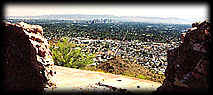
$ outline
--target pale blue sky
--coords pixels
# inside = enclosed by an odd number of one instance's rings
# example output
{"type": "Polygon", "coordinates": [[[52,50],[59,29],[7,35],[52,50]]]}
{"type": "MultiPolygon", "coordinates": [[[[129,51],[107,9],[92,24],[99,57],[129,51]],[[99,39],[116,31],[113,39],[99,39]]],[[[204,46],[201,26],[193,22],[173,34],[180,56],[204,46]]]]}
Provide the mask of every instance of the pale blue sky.
{"type": "Polygon", "coordinates": [[[112,4],[109,5],[105,4],[100,5],[96,4],[90,5],[92,4],[48,4],[50,5],[42,4],[27,4],[23,3],[25,4],[6,4],[5,7],[5,16],[32,16],[39,15],[58,14],[98,14],[103,15],[103,14],[107,15],[124,16],[136,16],[155,17],[169,17],[188,18],[203,18],[207,16],[208,16],[208,12],[209,8],[208,4],[189,4],[191,5],[183,4],[185,5],[179,4],[173,4],[175,5],[169,4],[164,4],[166,5],[158,4],[124,4],[126,5],[118,4],[120,5],[112,4]]]}

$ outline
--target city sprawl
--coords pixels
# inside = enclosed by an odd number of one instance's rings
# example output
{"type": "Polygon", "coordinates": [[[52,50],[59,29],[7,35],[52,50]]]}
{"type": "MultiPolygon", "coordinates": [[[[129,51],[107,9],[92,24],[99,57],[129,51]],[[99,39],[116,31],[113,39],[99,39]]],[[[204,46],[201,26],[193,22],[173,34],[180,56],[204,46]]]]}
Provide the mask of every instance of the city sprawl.
{"type": "MultiPolygon", "coordinates": [[[[185,24],[156,24],[137,22],[126,22],[116,21],[109,19],[104,19],[82,20],[46,20],[34,19],[36,20],[31,19],[23,21],[32,24],[37,24],[42,26],[44,30],[44,36],[49,40],[56,42],[62,37],[69,37],[69,41],[77,45],[75,48],[80,47],[82,48],[81,51],[93,54],[96,54],[96,57],[93,59],[94,63],[89,65],[95,65],[95,66],[114,58],[119,55],[121,58],[141,65],[155,73],[160,74],[164,74],[167,66],[168,65],[167,60],[167,50],[172,49],[178,47],[181,42],[180,37],[181,33],[186,32],[187,28],[191,28],[191,25],[185,24]]],[[[12,19],[11,21],[17,22],[20,19],[12,19]]]]}

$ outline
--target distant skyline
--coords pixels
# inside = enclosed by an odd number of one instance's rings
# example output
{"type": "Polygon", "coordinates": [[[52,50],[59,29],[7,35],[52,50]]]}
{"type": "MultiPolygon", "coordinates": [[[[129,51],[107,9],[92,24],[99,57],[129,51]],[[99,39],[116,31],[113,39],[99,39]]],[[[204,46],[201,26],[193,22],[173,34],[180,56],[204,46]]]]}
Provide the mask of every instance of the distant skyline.
{"type": "Polygon", "coordinates": [[[119,5],[113,4],[109,5],[105,4],[98,5],[98,4],[51,4],[23,4],[14,4],[10,3],[5,5],[5,16],[31,16],[59,14],[81,14],[100,15],[104,15],[125,16],[133,16],[154,17],[159,17],[163,18],[172,17],[188,19],[198,19],[198,20],[206,18],[208,16],[209,6],[206,4],[192,4],[186,5],[188,4],[176,4],[172,5],[168,4],[162,5],[164,4],[122,4],[117,4],[119,5]]]}

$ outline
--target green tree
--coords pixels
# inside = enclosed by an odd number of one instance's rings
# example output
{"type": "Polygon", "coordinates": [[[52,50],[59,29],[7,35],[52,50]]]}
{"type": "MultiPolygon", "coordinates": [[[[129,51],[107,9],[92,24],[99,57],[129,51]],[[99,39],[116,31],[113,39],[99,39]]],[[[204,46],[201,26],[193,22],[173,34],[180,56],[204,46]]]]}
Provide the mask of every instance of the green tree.
{"type": "Polygon", "coordinates": [[[89,64],[92,64],[93,63],[93,59],[95,56],[95,54],[86,53],[81,51],[81,47],[76,47],[76,45],[68,41],[70,40],[66,37],[64,37],[60,40],[55,45],[51,44],[50,50],[51,50],[53,54],[53,58],[55,62],[56,65],[64,66],[74,68],[80,68],[84,67],[89,64]]]}

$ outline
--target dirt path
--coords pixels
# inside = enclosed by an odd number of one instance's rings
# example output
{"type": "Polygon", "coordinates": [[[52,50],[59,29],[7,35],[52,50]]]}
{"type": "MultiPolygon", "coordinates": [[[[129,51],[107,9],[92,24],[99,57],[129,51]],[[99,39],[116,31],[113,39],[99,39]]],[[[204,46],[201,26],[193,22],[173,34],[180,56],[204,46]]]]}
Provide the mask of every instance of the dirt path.
{"type": "MultiPolygon", "coordinates": [[[[58,66],[56,66],[56,76],[57,88],[52,91],[54,92],[78,92],[99,92],[97,91],[105,92],[122,91],[127,91],[135,93],[139,93],[139,91],[155,91],[157,87],[158,87],[162,84],[155,82],[151,82],[153,81],[139,79],[137,78],[129,77],[107,73],[98,72],[82,70],[64,67],[58,66]]],[[[50,89],[47,89],[47,91],[51,91],[50,89]]]]}

